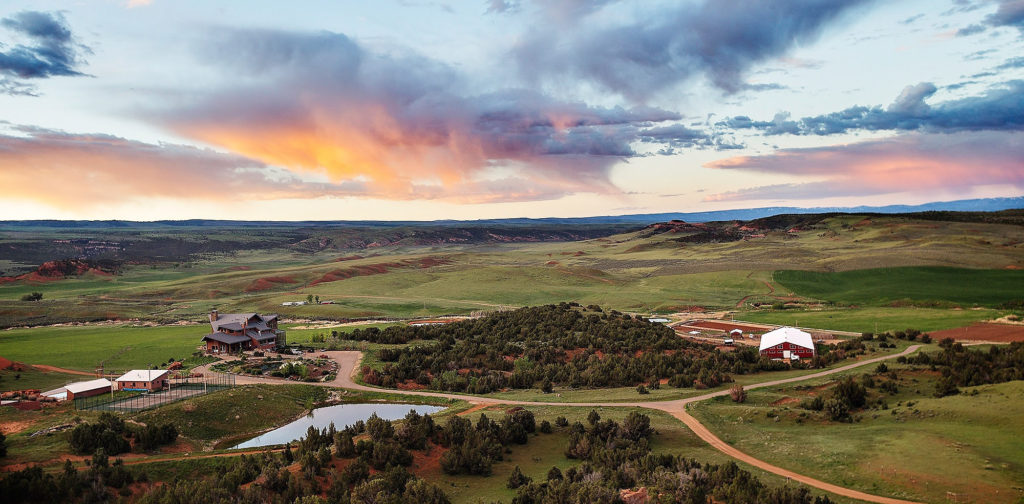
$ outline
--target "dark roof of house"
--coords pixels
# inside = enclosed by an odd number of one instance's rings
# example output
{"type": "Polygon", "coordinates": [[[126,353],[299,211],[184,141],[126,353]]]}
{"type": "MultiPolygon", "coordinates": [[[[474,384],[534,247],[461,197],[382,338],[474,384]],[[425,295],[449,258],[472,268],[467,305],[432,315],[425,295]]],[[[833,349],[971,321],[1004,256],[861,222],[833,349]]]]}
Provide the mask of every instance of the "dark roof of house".
{"type": "Polygon", "coordinates": [[[210,321],[212,331],[216,332],[222,329],[237,331],[245,329],[270,330],[268,323],[278,318],[277,314],[270,314],[262,316],[257,313],[241,313],[239,314],[219,314],[217,320],[210,321]]]}
{"type": "Polygon", "coordinates": [[[259,341],[276,340],[277,336],[274,332],[269,330],[265,331],[258,331],[250,330],[246,332],[246,335],[251,337],[259,341]]]}
{"type": "Polygon", "coordinates": [[[250,341],[250,337],[245,335],[234,335],[218,332],[214,332],[203,337],[202,341],[211,340],[226,344],[235,344],[250,341]]]}

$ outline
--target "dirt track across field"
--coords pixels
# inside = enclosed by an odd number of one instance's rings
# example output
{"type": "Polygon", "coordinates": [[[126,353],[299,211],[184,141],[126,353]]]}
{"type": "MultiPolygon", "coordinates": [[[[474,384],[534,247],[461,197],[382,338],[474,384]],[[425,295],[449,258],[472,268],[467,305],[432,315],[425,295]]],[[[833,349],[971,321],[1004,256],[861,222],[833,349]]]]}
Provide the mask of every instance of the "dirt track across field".
{"type": "MultiPolygon", "coordinates": [[[[353,380],[363,356],[360,351],[323,351],[340,365],[335,381],[318,383],[319,385],[366,391],[383,392],[415,396],[436,397],[467,401],[473,404],[475,409],[497,404],[566,406],[573,407],[639,407],[664,411],[683,422],[699,437],[724,454],[761,469],[803,484],[849,498],[882,504],[914,504],[910,501],[874,495],[842,487],[782,468],[756,458],[733,447],[723,441],[687,412],[686,408],[689,404],[729,394],[729,390],[722,390],[693,397],[670,401],[627,402],[609,403],[575,403],[505,400],[487,397],[424,391],[385,389],[363,385],[353,380]]],[[[919,349],[921,345],[913,345],[900,353],[860,361],[836,368],[796,377],[770,381],[744,386],[748,390],[774,386],[828,376],[834,374],[911,354],[919,349]]],[[[277,379],[237,376],[236,384],[263,383],[295,383],[277,379]]]]}
{"type": "Polygon", "coordinates": [[[1003,343],[1024,341],[1024,325],[1017,325],[986,323],[978,323],[970,326],[932,332],[928,333],[933,339],[938,340],[945,338],[951,338],[958,341],[985,342],[996,342],[1003,343]]]}

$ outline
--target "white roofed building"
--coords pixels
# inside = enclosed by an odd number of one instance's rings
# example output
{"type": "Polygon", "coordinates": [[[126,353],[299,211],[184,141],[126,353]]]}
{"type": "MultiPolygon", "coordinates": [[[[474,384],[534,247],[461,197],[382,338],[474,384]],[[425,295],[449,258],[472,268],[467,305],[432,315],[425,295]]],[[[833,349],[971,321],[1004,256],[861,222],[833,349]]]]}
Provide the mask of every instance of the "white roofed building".
{"type": "Polygon", "coordinates": [[[774,360],[779,359],[794,360],[811,359],[816,355],[814,343],[810,334],[792,327],[783,327],[767,333],[761,337],[759,349],[760,355],[768,357],[774,360]]]}
{"type": "Polygon", "coordinates": [[[71,383],[64,387],[67,393],[66,400],[74,400],[76,397],[81,398],[110,393],[112,389],[112,383],[104,378],[94,380],[71,383]]]}
{"type": "Polygon", "coordinates": [[[168,370],[132,370],[116,379],[117,390],[155,391],[164,390],[168,384],[168,370]]]}

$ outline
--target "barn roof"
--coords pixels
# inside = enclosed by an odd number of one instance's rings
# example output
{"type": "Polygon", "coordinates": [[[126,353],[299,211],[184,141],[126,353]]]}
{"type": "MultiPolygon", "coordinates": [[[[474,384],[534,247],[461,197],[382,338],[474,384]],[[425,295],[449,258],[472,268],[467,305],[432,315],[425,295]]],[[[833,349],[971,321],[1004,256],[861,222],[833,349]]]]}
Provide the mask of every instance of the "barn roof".
{"type": "Polygon", "coordinates": [[[775,346],[781,343],[786,342],[810,349],[814,349],[813,341],[810,334],[795,328],[789,327],[783,327],[767,333],[761,337],[759,350],[763,350],[767,348],[775,346]]]}
{"type": "Polygon", "coordinates": [[[203,337],[201,341],[211,340],[226,344],[235,344],[250,341],[250,337],[246,335],[236,334],[230,334],[219,332],[214,332],[203,337]]]}
{"type": "Polygon", "coordinates": [[[118,382],[127,381],[149,381],[156,380],[167,374],[168,370],[132,370],[128,372],[115,380],[118,382]]]}
{"type": "Polygon", "coordinates": [[[110,381],[104,378],[105,379],[98,379],[89,381],[77,382],[69,384],[64,387],[68,392],[75,393],[80,393],[104,388],[109,389],[112,384],[110,381]]]}

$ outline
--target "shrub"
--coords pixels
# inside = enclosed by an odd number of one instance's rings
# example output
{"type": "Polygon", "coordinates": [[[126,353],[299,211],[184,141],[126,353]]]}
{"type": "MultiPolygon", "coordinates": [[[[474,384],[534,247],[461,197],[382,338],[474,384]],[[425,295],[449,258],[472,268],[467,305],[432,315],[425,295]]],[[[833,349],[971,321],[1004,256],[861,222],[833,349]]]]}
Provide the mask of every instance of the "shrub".
{"type": "Polygon", "coordinates": [[[540,425],[539,430],[542,433],[546,434],[550,434],[552,431],[552,427],[550,422],[546,420],[543,420],[540,425]]]}
{"type": "Polygon", "coordinates": [[[508,489],[516,489],[520,487],[528,484],[532,482],[532,479],[523,475],[519,466],[517,464],[513,471],[508,480],[507,485],[508,489]]]}
{"type": "Polygon", "coordinates": [[[638,393],[642,395],[645,394],[649,394],[649,392],[646,387],[642,384],[638,385],[636,389],[638,393]]]}
{"type": "Polygon", "coordinates": [[[821,396],[816,396],[816,397],[805,399],[800,403],[800,407],[804,409],[815,411],[822,411],[824,407],[824,401],[821,396]]]}
{"type": "Polygon", "coordinates": [[[555,425],[559,427],[567,427],[569,424],[565,416],[558,416],[555,421],[555,425]]]}
{"type": "Polygon", "coordinates": [[[730,397],[734,402],[741,403],[745,402],[747,395],[742,385],[737,384],[730,388],[729,393],[730,397]]]}
{"type": "Polygon", "coordinates": [[[849,405],[844,401],[837,398],[832,398],[824,402],[824,410],[832,421],[840,421],[849,418],[849,405]]]}

